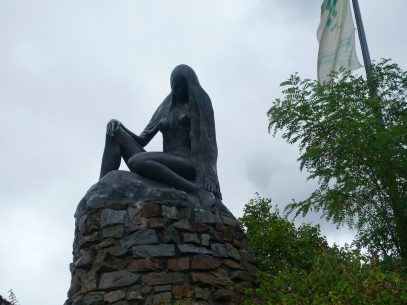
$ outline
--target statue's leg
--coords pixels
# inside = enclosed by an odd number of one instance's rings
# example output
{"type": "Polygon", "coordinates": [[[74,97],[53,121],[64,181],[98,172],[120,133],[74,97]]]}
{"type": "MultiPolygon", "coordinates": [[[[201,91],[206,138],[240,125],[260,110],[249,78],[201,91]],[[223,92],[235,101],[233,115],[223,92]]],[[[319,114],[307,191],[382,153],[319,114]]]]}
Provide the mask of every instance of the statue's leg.
{"type": "Polygon", "coordinates": [[[195,170],[190,159],[162,152],[142,152],[131,157],[127,163],[131,171],[133,171],[153,180],[160,182],[172,187],[183,190],[189,193],[195,194],[199,189],[197,184],[193,180],[195,177],[195,170]]]}
{"type": "Polygon", "coordinates": [[[127,165],[129,159],[134,155],[145,151],[138,142],[127,133],[123,128],[119,128],[119,129],[113,137],[107,134],[106,135],[105,146],[103,154],[100,175],[99,179],[105,176],[110,171],[119,169],[121,161],[121,158],[123,158],[127,165]]]}

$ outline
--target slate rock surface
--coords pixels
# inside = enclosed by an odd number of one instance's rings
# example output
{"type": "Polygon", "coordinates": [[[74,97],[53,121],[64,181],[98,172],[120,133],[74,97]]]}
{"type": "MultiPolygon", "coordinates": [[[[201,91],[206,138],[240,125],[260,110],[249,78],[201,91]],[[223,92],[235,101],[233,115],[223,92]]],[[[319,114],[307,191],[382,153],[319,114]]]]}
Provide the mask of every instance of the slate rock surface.
{"type": "Polygon", "coordinates": [[[73,246],[73,262],[70,267],[72,277],[66,305],[138,305],[171,304],[224,305],[241,304],[245,288],[255,288],[257,270],[254,256],[238,222],[222,204],[210,209],[203,209],[198,199],[185,193],[148,180],[129,172],[113,171],[92,187],[78,205],[75,215],[75,238],[73,246]]]}

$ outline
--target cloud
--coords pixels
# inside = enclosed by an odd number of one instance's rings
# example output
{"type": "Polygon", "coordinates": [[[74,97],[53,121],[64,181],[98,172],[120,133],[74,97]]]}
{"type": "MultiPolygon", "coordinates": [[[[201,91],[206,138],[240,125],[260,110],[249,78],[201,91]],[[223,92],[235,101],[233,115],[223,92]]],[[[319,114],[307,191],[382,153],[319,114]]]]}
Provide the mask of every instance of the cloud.
{"type": "MultiPolygon", "coordinates": [[[[292,198],[300,200],[308,195],[316,185],[306,182],[306,173],[299,173],[297,148],[284,143],[278,135],[274,138],[267,133],[267,110],[275,98],[281,95],[279,84],[295,71],[315,79],[317,43],[315,33],[319,21],[320,1],[213,0],[203,1],[176,0],[172,1],[154,0],[148,2],[95,0],[83,1],[16,0],[0,2],[0,123],[1,158],[0,183],[1,244],[10,246],[0,256],[0,294],[6,295],[8,287],[14,289],[22,304],[52,305],[64,302],[69,283],[69,266],[74,227],[73,216],[77,203],[98,177],[106,122],[112,118],[117,118],[133,131],[140,132],[145,126],[155,109],[169,92],[169,75],[175,64],[186,63],[193,67],[213,102],[215,113],[219,151],[218,170],[225,203],[236,216],[241,216],[244,204],[258,191],[283,207],[292,198]],[[52,291],[44,292],[44,287],[53,287],[52,291]]],[[[407,4],[400,0],[394,1],[391,6],[379,0],[360,0],[373,58],[393,57],[405,68],[407,47],[400,22],[407,4]]],[[[347,240],[352,235],[325,224],[322,231],[333,241],[347,240]]],[[[160,150],[162,145],[159,137],[148,146],[148,150],[160,150]]],[[[320,220],[316,216],[309,216],[315,223],[320,220]]]]}

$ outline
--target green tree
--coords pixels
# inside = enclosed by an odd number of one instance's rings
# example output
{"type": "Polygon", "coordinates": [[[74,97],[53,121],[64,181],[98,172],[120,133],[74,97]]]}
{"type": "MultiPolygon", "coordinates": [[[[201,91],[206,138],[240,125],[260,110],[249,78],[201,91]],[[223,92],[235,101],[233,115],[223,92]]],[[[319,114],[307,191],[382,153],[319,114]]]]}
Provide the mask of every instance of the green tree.
{"type": "Polygon", "coordinates": [[[383,258],[399,257],[407,266],[407,72],[401,70],[399,66],[387,60],[383,60],[374,66],[369,80],[345,72],[335,75],[331,81],[320,85],[317,81],[301,78],[296,74],[281,84],[283,88],[283,98],[275,100],[268,113],[269,121],[269,131],[282,131],[282,136],[289,143],[298,143],[300,150],[300,167],[310,173],[309,179],[318,179],[318,187],[307,199],[290,204],[287,211],[305,215],[312,210],[321,211],[323,216],[339,225],[346,224],[357,230],[359,242],[372,254],[378,255],[383,258]]]}
{"type": "Polygon", "coordinates": [[[342,248],[335,246],[330,248],[325,239],[321,234],[318,226],[302,225],[297,228],[286,216],[282,216],[276,207],[271,206],[271,200],[257,197],[245,206],[244,215],[240,220],[246,232],[249,242],[255,253],[259,270],[259,288],[248,295],[247,305],[262,304],[296,305],[301,304],[317,305],[326,304],[378,305],[407,304],[407,283],[403,274],[384,270],[378,262],[360,254],[359,249],[342,248]]]}
{"type": "Polygon", "coordinates": [[[262,198],[257,194],[256,198],[252,199],[244,208],[244,216],[239,219],[245,229],[245,231],[255,252],[258,267],[266,273],[275,275],[287,267],[307,270],[311,269],[314,255],[326,241],[325,237],[321,236],[319,226],[312,226],[307,224],[303,224],[297,229],[292,221],[281,215],[279,209],[271,204],[271,199],[262,198]]]}

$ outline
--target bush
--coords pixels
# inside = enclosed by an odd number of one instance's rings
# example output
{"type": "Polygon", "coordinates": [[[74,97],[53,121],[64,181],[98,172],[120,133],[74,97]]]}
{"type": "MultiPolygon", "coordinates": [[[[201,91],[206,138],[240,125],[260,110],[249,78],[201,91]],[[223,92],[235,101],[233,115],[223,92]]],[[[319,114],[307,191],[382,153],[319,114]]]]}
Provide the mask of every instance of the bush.
{"type": "Polygon", "coordinates": [[[285,217],[281,216],[277,208],[271,205],[271,200],[257,197],[246,205],[243,216],[240,220],[246,231],[250,243],[256,255],[259,269],[260,288],[249,293],[247,304],[254,305],[252,294],[260,296],[264,304],[280,304],[284,305],[311,304],[331,304],[378,305],[407,304],[407,282],[402,273],[384,270],[379,260],[362,255],[359,249],[352,249],[348,246],[342,247],[335,246],[329,247],[325,237],[321,235],[319,227],[306,224],[296,228],[294,224],[285,217]]]}

